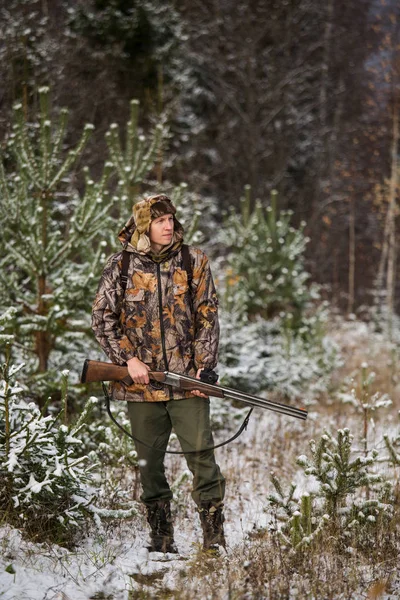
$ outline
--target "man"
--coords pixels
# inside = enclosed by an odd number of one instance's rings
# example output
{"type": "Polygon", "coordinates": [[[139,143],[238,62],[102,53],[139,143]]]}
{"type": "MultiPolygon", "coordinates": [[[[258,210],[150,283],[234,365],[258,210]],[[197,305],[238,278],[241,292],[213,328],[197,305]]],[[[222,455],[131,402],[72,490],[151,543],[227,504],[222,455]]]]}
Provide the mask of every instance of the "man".
{"type": "Polygon", "coordinates": [[[164,472],[164,454],[173,427],[193,476],[192,496],[197,506],[203,530],[203,549],[216,551],[219,545],[225,546],[222,511],[225,488],[225,481],[216,463],[213,450],[202,450],[214,446],[210,426],[209,399],[198,391],[186,392],[149,380],[148,371],[171,371],[199,378],[202,369],[216,367],[219,336],[218,303],[208,260],[201,250],[183,245],[183,228],[175,216],[177,210],[166,195],[156,195],[144,199],[133,207],[133,215],[119,234],[124,250],[110,257],[105,267],[93,307],[92,327],[97,339],[112,362],[127,365],[133,385],[115,381],[111,387],[114,400],[126,400],[138,458],[143,491],[141,498],[147,508],[147,519],[150,526],[151,551],[176,552],[170,506],[172,494],[164,472]],[[123,285],[123,275],[126,271],[126,290],[123,285]]]}

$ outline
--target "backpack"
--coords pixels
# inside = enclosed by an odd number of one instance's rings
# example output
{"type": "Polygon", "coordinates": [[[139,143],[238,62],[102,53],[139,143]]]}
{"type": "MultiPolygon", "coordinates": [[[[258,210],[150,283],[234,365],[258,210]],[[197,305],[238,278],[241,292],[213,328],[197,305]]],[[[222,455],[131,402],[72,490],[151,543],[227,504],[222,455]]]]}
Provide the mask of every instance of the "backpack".
{"type": "MultiPolygon", "coordinates": [[[[187,272],[188,286],[191,293],[191,285],[193,277],[193,270],[192,263],[189,250],[189,246],[186,244],[182,244],[181,249],[184,270],[187,272]]],[[[130,256],[130,252],[123,250],[122,262],[121,275],[121,286],[125,295],[126,290],[128,278],[128,272],[130,256]]]]}

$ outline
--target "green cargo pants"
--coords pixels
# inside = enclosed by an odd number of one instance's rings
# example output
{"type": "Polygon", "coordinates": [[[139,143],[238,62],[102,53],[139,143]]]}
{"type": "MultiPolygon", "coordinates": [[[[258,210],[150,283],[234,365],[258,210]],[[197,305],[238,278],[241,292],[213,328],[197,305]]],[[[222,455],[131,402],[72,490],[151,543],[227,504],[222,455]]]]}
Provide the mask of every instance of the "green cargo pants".
{"type": "MultiPolygon", "coordinates": [[[[210,447],[214,444],[210,425],[209,400],[198,397],[192,397],[182,400],[172,400],[165,402],[128,402],[128,412],[131,424],[132,435],[147,444],[154,447],[154,450],[135,441],[135,445],[138,456],[142,488],[141,500],[148,505],[157,500],[172,500],[172,493],[165,475],[164,460],[165,454],[159,450],[166,450],[172,429],[174,429],[179,441],[183,452],[193,450],[210,447]]],[[[185,454],[187,464],[193,475],[192,497],[196,504],[212,500],[222,501],[225,493],[225,480],[215,460],[214,450],[191,454],[185,454]]]]}

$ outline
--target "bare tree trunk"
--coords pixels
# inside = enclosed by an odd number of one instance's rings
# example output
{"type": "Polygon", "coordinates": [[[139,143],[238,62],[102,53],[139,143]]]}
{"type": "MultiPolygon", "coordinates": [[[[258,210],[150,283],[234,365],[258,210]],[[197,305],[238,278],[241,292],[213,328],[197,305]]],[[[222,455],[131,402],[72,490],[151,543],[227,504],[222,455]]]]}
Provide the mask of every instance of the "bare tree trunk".
{"type": "MultiPolygon", "coordinates": [[[[163,95],[164,87],[164,83],[162,66],[160,64],[157,69],[157,114],[158,118],[162,118],[161,117],[164,106],[164,93],[163,95]]],[[[163,144],[161,144],[158,152],[158,156],[156,162],[155,167],[157,182],[161,187],[163,179],[163,144]]]]}
{"type": "Polygon", "coordinates": [[[395,100],[393,116],[393,135],[391,155],[391,174],[389,190],[389,203],[390,211],[388,246],[388,260],[386,285],[387,295],[387,323],[389,336],[392,330],[392,320],[394,308],[395,292],[395,275],[396,253],[396,200],[398,181],[398,156],[397,156],[399,140],[399,125],[398,104],[395,100]]]}
{"type": "Polygon", "coordinates": [[[334,304],[339,305],[340,299],[340,290],[339,267],[339,250],[337,245],[334,250],[333,269],[333,280],[332,278],[333,286],[333,296],[334,304]]]}
{"type": "MultiPolygon", "coordinates": [[[[49,334],[45,329],[41,329],[36,332],[36,346],[35,351],[38,357],[39,365],[39,372],[42,373],[46,372],[48,368],[48,360],[50,351],[49,334]]],[[[47,314],[47,309],[46,304],[43,298],[46,292],[46,279],[44,275],[41,275],[38,280],[38,302],[37,315],[45,317],[47,314]]]]}
{"type": "Polygon", "coordinates": [[[330,131],[328,127],[328,98],[329,76],[329,67],[332,44],[333,14],[333,0],[329,0],[324,6],[325,20],[322,61],[320,79],[320,86],[318,104],[319,132],[319,151],[316,158],[316,173],[315,190],[312,201],[311,222],[317,222],[320,212],[320,199],[326,159],[329,153],[330,141],[330,131]]]}
{"type": "Polygon", "coordinates": [[[49,16],[48,1],[46,0],[42,0],[42,11],[45,17],[48,18],[49,16]]]}
{"type": "Polygon", "coordinates": [[[378,293],[381,293],[383,289],[383,285],[385,269],[387,261],[388,251],[389,230],[390,224],[390,207],[389,207],[386,215],[385,224],[383,235],[383,242],[379,265],[377,278],[376,283],[376,288],[378,293]]]}
{"type": "Polygon", "coordinates": [[[329,81],[328,74],[328,68],[331,49],[332,29],[333,7],[333,0],[329,0],[326,9],[326,18],[324,36],[324,44],[323,57],[319,103],[319,117],[321,129],[321,132],[324,142],[326,137],[327,111],[328,81],[329,81]]]}
{"type": "Polygon", "coordinates": [[[354,196],[350,200],[349,228],[349,266],[348,289],[348,298],[347,313],[350,314],[354,311],[354,302],[355,280],[355,205],[354,196]]]}
{"type": "Polygon", "coordinates": [[[386,269],[386,296],[387,322],[389,334],[391,330],[391,323],[394,306],[395,274],[395,267],[396,245],[395,240],[396,230],[395,226],[396,212],[396,198],[398,182],[398,165],[397,150],[399,142],[399,129],[398,100],[394,102],[392,129],[393,129],[391,155],[391,175],[389,184],[388,201],[388,206],[383,237],[383,244],[377,279],[377,292],[379,293],[383,291],[384,278],[386,269]]]}

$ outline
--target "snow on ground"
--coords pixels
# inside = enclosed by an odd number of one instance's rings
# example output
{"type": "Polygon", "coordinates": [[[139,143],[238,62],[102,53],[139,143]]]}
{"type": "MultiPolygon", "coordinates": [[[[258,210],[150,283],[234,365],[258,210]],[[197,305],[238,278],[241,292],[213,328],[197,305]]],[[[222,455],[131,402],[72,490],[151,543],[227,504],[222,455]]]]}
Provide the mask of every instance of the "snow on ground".
{"type": "MultiPolygon", "coordinates": [[[[180,552],[179,556],[148,552],[145,547],[148,535],[144,513],[127,521],[115,523],[107,528],[104,535],[95,534],[84,540],[73,552],[53,545],[35,544],[22,540],[20,533],[7,526],[0,527],[0,600],[130,600],[135,592],[146,591],[154,598],[167,596],[158,596],[155,590],[168,590],[181,589],[182,582],[187,582],[187,591],[197,589],[199,598],[209,597],[203,589],[204,577],[200,571],[197,582],[192,569],[188,580],[188,567],[198,559],[201,539],[201,528],[190,493],[190,486],[188,481],[178,492],[174,504],[176,542],[180,552]]],[[[287,484],[294,480],[301,494],[309,483],[301,477],[294,463],[294,458],[307,452],[309,440],[326,425],[332,425],[332,416],[324,417],[312,410],[306,423],[256,408],[247,431],[235,442],[217,451],[217,457],[227,481],[227,492],[225,503],[227,550],[226,561],[240,561],[250,533],[268,525],[267,498],[270,489],[269,474],[272,469],[282,476],[282,482],[287,484]]],[[[180,478],[186,466],[184,458],[170,455],[166,461],[171,482],[180,478]]],[[[400,573],[397,581],[393,580],[392,587],[398,595],[382,596],[388,600],[400,597],[400,573]]],[[[214,436],[220,440],[224,434],[219,432],[214,436]]]]}
{"type": "MultiPolygon", "coordinates": [[[[179,556],[148,552],[145,547],[148,540],[148,532],[144,514],[110,528],[104,537],[97,535],[85,540],[78,548],[72,551],[52,545],[36,544],[22,540],[20,532],[7,526],[0,527],[0,600],[89,600],[102,592],[103,597],[115,600],[128,600],[129,592],[135,589],[142,589],[147,580],[152,586],[157,579],[170,588],[186,567],[187,560],[197,555],[202,537],[200,525],[188,487],[185,493],[178,493],[178,503],[172,504],[175,515],[175,537],[180,552],[179,556]]],[[[282,418],[258,409],[254,413],[247,432],[243,433],[242,440],[217,451],[218,460],[227,479],[226,514],[226,535],[228,546],[228,554],[238,545],[242,544],[248,533],[267,524],[267,516],[264,511],[268,484],[269,464],[264,464],[262,452],[268,447],[271,426],[282,418]]],[[[169,472],[178,477],[186,465],[183,457],[174,457],[167,458],[169,472]]],[[[218,431],[218,438],[222,439],[223,433],[218,431]]]]}
{"type": "MultiPolygon", "coordinates": [[[[106,534],[94,533],[72,551],[52,545],[36,544],[23,540],[20,533],[7,526],[0,527],[0,600],[91,600],[103,598],[110,600],[131,600],[134,591],[146,590],[151,594],[157,587],[172,590],[187,582],[187,590],[196,586],[192,569],[191,580],[186,579],[189,565],[198,559],[201,540],[201,528],[190,493],[190,481],[178,486],[174,504],[176,540],[181,556],[150,553],[144,548],[149,538],[144,512],[128,521],[105,525],[106,534]]],[[[227,492],[225,502],[227,553],[226,560],[240,560],[249,534],[268,525],[267,499],[270,488],[269,472],[275,471],[286,485],[293,480],[298,486],[298,494],[303,493],[312,482],[306,481],[295,464],[296,456],[307,453],[309,440],[317,435],[326,427],[332,430],[345,426],[360,427],[360,419],[351,407],[344,405],[329,406],[329,400],[325,411],[320,411],[318,405],[312,405],[306,422],[255,408],[248,428],[238,440],[216,451],[218,461],[227,480],[227,492]]],[[[371,333],[366,326],[352,327],[341,331],[341,340],[347,347],[346,360],[358,368],[360,362],[355,356],[361,350],[376,370],[387,368],[381,344],[366,344],[371,333]]],[[[165,460],[171,483],[179,481],[187,466],[183,457],[170,456],[165,460]]],[[[391,581],[394,594],[382,598],[400,598],[400,574],[391,581]]],[[[398,399],[398,380],[393,380],[393,401],[398,399]]],[[[226,432],[216,431],[216,443],[226,438],[226,432]]],[[[202,586],[202,576],[199,571],[197,585],[202,586]]],[[[382,438],[382,431],[376,430],[376,439],[382,438]]],[[[207,597],[199,591],[199,598],[207,597]]]]}

